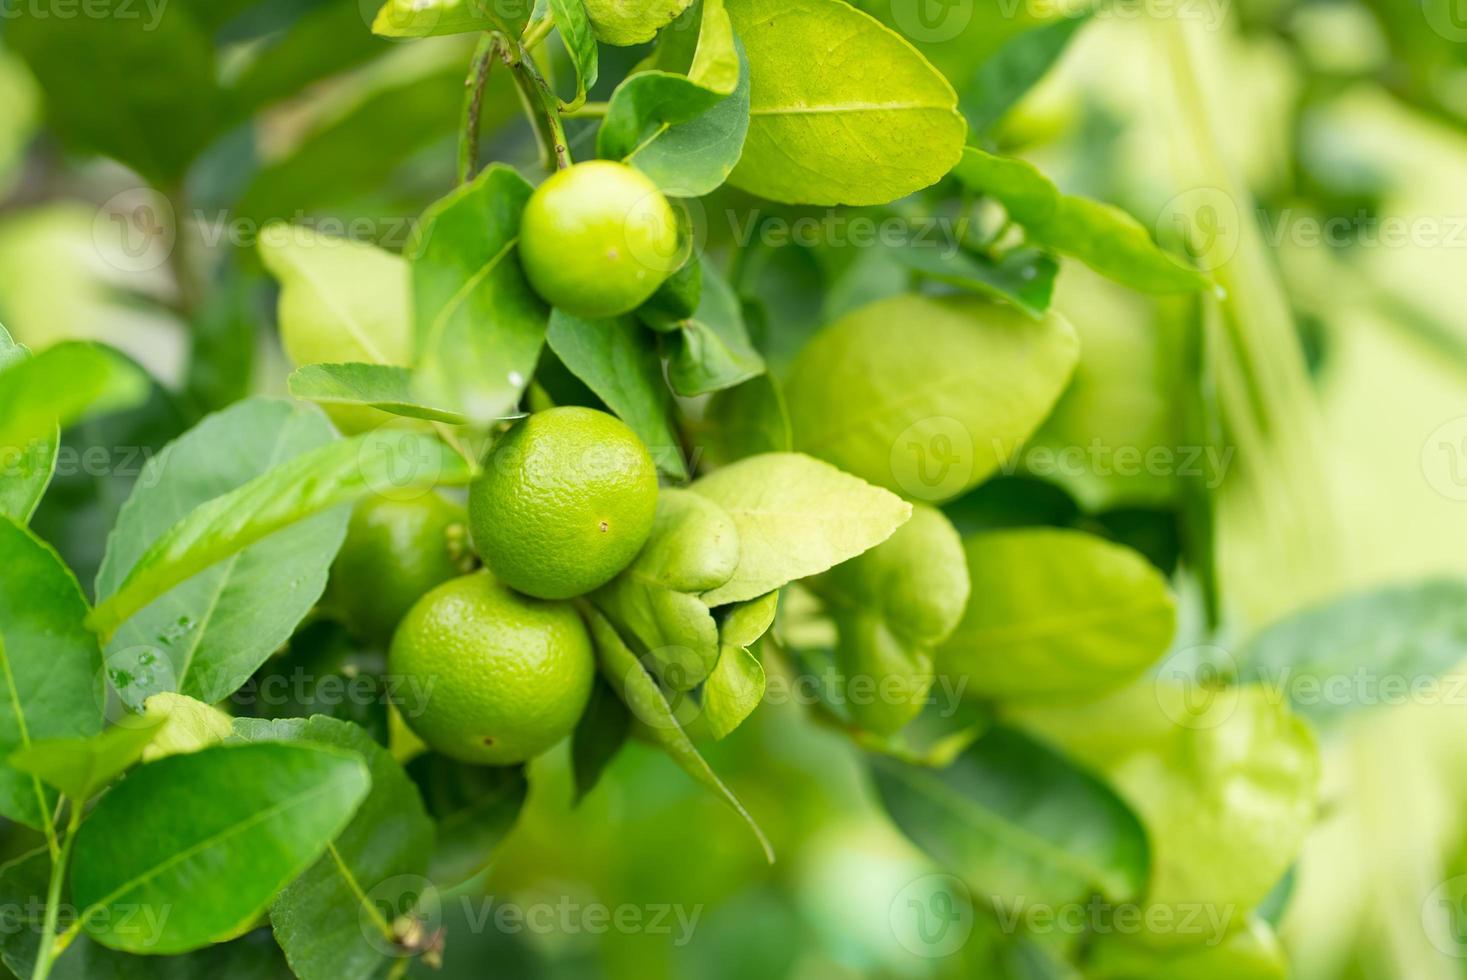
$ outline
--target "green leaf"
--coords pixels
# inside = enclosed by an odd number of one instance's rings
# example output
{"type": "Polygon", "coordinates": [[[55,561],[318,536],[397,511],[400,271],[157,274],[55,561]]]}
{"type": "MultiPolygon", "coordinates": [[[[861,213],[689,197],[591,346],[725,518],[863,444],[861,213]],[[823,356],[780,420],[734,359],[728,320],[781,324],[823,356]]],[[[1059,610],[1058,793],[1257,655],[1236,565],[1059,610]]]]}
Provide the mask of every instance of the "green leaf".
{"type": "MultiPolygon", "coordinates": [[[[85,933],[75,935],[53,962],[49,980],[192,980],[199,977],[220,976],[235,980],[277,980],[286,975],[286,965],[278,947],[266,931],[256,930],[238,939],[179,956],[163,957],[139,956],[107,948],[91,940],[85,933]]],[[[48,889],[51,861],[45,847],[0,866],[0,902],[7,908],[6,929],[0,931],[0,958],[18,978],[31,976],[42,940],[54,941],[55,936],[44,936],[44,898],[48,889]]],[[[72,908],[64,892],[60,922],[65,925],[72,908]]],[[[146,929],[151,925],[138,915],[133,926],[146,929]]]]}
{"type": "Polygon", "coordinates": [[[716,738],[724,738],[742,724],[762,700],[766,689],[766,677],[762,664],[751,650],[772,625],[777,611],[779,592],[772,593],[751,601],[730,606],[719,628],[719,655],[717,664],[701,690],[701,703],[710,731],[716,738]]]}
{"type": "Polygon", "coordinates": [[[620,160],[645,173],[666,194],[679,197],[702,197],[725,183],[741,157],[750,125],[750,85],[748,64],[740,45],[729,36],[739,64],[738,83],[728,95],[713,91],[686,76],[655,70],[637,72],[627,77],[614,92],[598,137],[598,153],[602,158],[620,160]]]}
{"type": "Polygon", "coordinates": [[[882,735],[895,733],[921,712],[935,679],[933,652],[951,634],[962,617],[969,598],[969,581],[959,534],[939,510],[920,504],[913,506],[911,519],[880,545],[812,581],[809,587],[825,600],[838,631],[837,662],[846,681],[845,701],[852,719],[862,727],[882,735]]]}
{"type": "Polygon", "coordinates": [[[659,469],[678,480],[688,478],[679,440],[672,423],[673,403],[652,338],[632,316],[593,321],[584,320],[558,309],[552,313],[547,339],[556,356],[638,435],[649,450],[659,469]]]}
{"type": "MultiPolygon", "coordinates": [[[[1316,745],[1307,725],[1258,686],[1233,687],[1214,693],[1160,679],[1139,683],[1099,701],[1071,706],[1051,706],[1013,712],[1014,720],[1106,777],[1142,819],[1151,843],[1152,869],[1142,923],[1176,923],[1189,909],[1206,908],[1224,916],[1223,930],[1241,925],[1246,913],[1264,898],[1293,863],[1314,820],[1321,765],[1316,745]]],[[[1151,944],[1173,946],[1197,938],[1145,930],[1139,937],[1151,944]]]]}
{"type": "Polygon", "coordinates": [[[292,396],[325,405],[356,405],[374,408],[394,415],[458,425],[468,422],[467,416],[450,410],[423,404],[415,389],[412,373],[407,368],[378,364],[345,363],[341,364],[309,364],[298,369],[287,379],[292,396]]]}
{"type": "Polygon", "coordinates": [[[60,17],[60,12],[42,7],[17,7],[7,12],[6,47],[23,55],[40,84],[53,127],[70,145],[111,156],[161,187],[173,183],[199,153],[231,120],[228,103],[218,84],[213,43],[183,4],[141,9],[126,0],[97,0],[80,16],[60,17]]]}
{"type": "Polygon", "coordinates": [[[1144,893],[1148,871],[1148,841],[1138,817],[1111,789],[1055,752],[1016,731],[998,727],[987,733],[944,769],[915,766],[883,756],[869,757],[881,801],[900,829],[950,871],[980,893],[1002,903],[1019,902],[1053,905],[1079,901],[1095,891],[1111,902],[1130,902],[1144,893]]]}
{"type": "Polygon", "coordinates": [[[982,63],[962,94],[961,107],[975,135],[982,136],[990,132],[1017,102],[1043,78],[1059,59],[1081,27],[1090,21],[1094,11],[1086,11],[1076,16],[1063,18],[1028,29],[1010,38],[991,56],[982,63]]]}
{"type": "MultiPolygon", "coordinates": [[[[51,548],[5,517],[0,519],[0,671],[0,752],[7,756],[40,740],[82,738],[101,732],[105,699],[100,652],[95,638],[82,625],[88,608],[74,577],[51,548]]],[[[35,777],[25,775],[7,763],[0,763],[0,814],[37,829],[52,819],[53,797],[35,777]]]]}
{"type": "Polygon", "coordinates": [[[630,46],[650,40],[662,29],[678,19],[695,0],[584,0],[592,24],[599,39],[615,46],[630,46]]]}
{"type": "Polygon", "coordinates": [[[407,265],[399,256],[360,242],[321,235],[308,228],[274,222],[260,232],[259,251],[265,267],[281,284],[278,319],[283,346],[294,365],[353,362],[406,366],[411,360],[412,342],[407,265]]]}
{"type": "Polygon", "coordinates": [[[1114,934],[1098,936],[1088,950],[1086,976],[1095,980],[1288,980],[1291,974],[1288,958],[1280,941],[1268,924],[1251,917],[1243,927],[1224,937],[1213,933],[1210,924],[1200,923],[1191,943],[1174,950],[1158,950],[1124,936],[1114,934]]]}
{"type": "Polygon", "coordinates": [[[57,344],[32,357],[14,362],[0,374],[0,451],[33,451],[36,444],[55,439],[58,425],[65,427],[88,417],[129,408],[146,400],[149,390],[147,377],[134,363],[110,348],[93,343],[69,341],[57,344]]]}
{"type": "Polygon", "coordinates": [[[757,598],[790,582],[825,571],[883,542],[910,517],[911,506],[893,495],[811,457],[796,453],[774,453],[751,457],[714,472],[692,484],[691,489],[720,505],[732,517],[740,546],[739,564],[731,579],[702,596],[709,607],[757,598]]]}
{"type": "Polygon", "coordinates": [[[637,66],[637,71],[654,70],[684,75],[699,86],[719,95],[731,95],[739,81],[741,72],[739,52],[724,0],[696,0],[681,16],[672,29],[663,31],[651,55],[637,66]]]}
{"type": "Polygon", "coordinates": [[[891,250],[892,257],[903,266],[923,277],[1011,303],[1032,318],[1041,319],[1050,307],[1058,265],[1048,254],[1034,249],[1015,249],[996,260],[958,250],[947,252],[934,248],[909,247],[891,250]]]}
{"type": "Polygon", "coordinates": [[[668,379],[675,391],[682,396],[691,397],[731,388],[763,373],[765,366],[762,358],[751,344],[744,324],[741,305],[733,291],[714,270],[705,266],[701,275],[702,287],[698,307],[692,316],[676,321],[673,330],[663,330],[663,348],[668,358],[668,379]]]}
{"type": "Polygon", "coordinates": [[[270,37],[253,39],[251,57],[241,72],[232,79],[229,89],[233,102],[241,110],[257,111],[262,107],[288,99],[305,90],[313,83],[355,67],[384,53],[388,44],[362,28],[366,4],[326,4],[306,7],[282,30],[270,37]]]}
{"type": "Polygon", "coordinates": [[[750,123],[743,154],[729,181],[747,192],[786,203],[868,205],[889,203],[937,182],[960,161],[966,129],[953,88],[907,41],[871,17],[838,0],[727,0],[728,13],[751,66],[750,123]]]}
{"type": "Polygon", "coordinates": [[[1080,531],[1033,528],[977,534],[964,541],[973,597],[960,624],[938,651],[939,670],[967,678],[967,693],[980,697],[1011,699],[1048,699],[1099,695],[1132,681],[1166,652],[1176,627],[1176,606],[1162,574],[1136,552],[1080,531]]]}
{"type": "Polygon", "coordinates": [[[597,784],[605,770],[623,746],[630,732],[632,718],[627,708],[601,677],[597,677],[587,707],[577,725],[572,740],[572,769],[575,789],[574,802],[578,804],[597,784]]]}
{"type": "Polygon", "coordinates": [[[589,19],[584,0],[548,0],[555,24],[576,72],[577,88],[575,97],[569,102],[561,100],[560,105],[563,110],[576,110],[585,103],[588,89],[596,84],[599,72],[597,43],[589,19]]]}
{"type": "Polygon", "coordinates": [[[615,626],[663,683],[676,691],[688,691],[708,677],[719,657],[718,626],[701,594],[727,583],[740,562],[740,537],[733,519],[717,504],[689,490],[664,488],[659,495],[653,529],[646,544],[629,566],[590,597],[594,604],[615,626]]]}
{"type": "Polygon", "coordinates": [[[371,780],[361,759],[332,750],[290,745],[217,746],[193,754],[176,755],[142,766],[102,798],[76,834],[70,887],[82,926],[96,940],[113,948],[156,954],[178,953],[233,937],[253,923],[280,889],[313,863],[347,823],[368,790],[371,780]],[[155,928],[139,929],[140,919],[155,928]]]}
{"type": "MultiPolygon", "coordinates": [[[[53,426],[52,431],[21,446],[0,446],[0,516],[9,518],[21,525],[28,523],[52,478],[60,443],[59,426],[53,426]]],[[[30,357],[28,348],[14,342],[9,333],[0,324],[0,373],[30,357]]]]}
{"type": "Polygon", "coordinates": [[[831,325],[809,342],[791,367],[785,385],[796,448],[826,460],[859,477],[909,497],[934,504],[953,499],[987,479],[1006,462],[1048,414],[1068,382],[1079,352],[1075,331],[1053,312],[1037,323],[1012,308],[969,297],[933,298],[901,296],[866,306],[831,325]],[[893,324],[911,324],[911,329],[893,329],[893,324]]]}
{"type": "Polygon", "coordinates": [[[490,864],[496,850],[514,826],[527,798],[528,786],[524,766],[485,767],[469,764],[429,751],[411,760],[407,767],[437,825],[437,839],[429,874],[441,887],[463,882],[490,864]]]}
{"type": "Polygon", "coordinates": [[[784,398],[778,384],[769,375],[760,375],[732,388],[718,392],[710,399],[698,432],[697,442],[711,465],[718,466],[763,453],[786,452],[793,448],[790,422],[784,398]]]}
{"type": "Polygon", "coordinates": [[[414,319],[423,396],[458,410],[477,422],[486,422],[512,414],[532,375],[546,334],[548,311],[526,282],[516,252],[521,216],[533,188],[511,168],[497,164],[427,208],[407,253],[411,259],[414,319]]]}
{"type": "Polygon", "coordinates": [[[623,642],[610,622],[594,609],[584,606],[583,611],[590,626],[602,675],[636,718],[646,726],[652,736],[674,761],[698,783],[728,804],[745,823],[757,839],[768,861],[773,864],[774,855],[771,845],[758,825],[734,794],[722,783],[685,733],[658,684],[623,642]]]}
{"type": "Polygon", "coordinates": [[[194,752],[221,742],[232,733],[232,718],[219,709],[184,695],[166,692],[150,696],[143,705],[148,716],[160,716],[163,720],[162,727],[144,749],[142,759],[149,762],[171,755],[194,752]]]}
{"type": "Polygon", "coordinates": [[[473,466],[434,437],[411,430],[380,429],[305,452],[229,492],[200,505],[162,534],[136,562],[119,587],[93,610],[88,622],[100,635],[111,636],[123,622],[174,587],[282,529],[375,492],[398,497],[419,495],[435,486],[467,485],[474,476],[473,466]]]}
{"type": "Polygon", "coordinates": [[[1323,696],[1319,693],[1339,686],[1331,682],[1348,677],[1417,679],[1438,677],[1467,660],[1467,582],[1456,579],[1434,579],[1350,594],[1306,608],[1268,626],[1245,645],[1239,655],[1241,678],[1259,683],[1291,703],[1298,712],[1319,725],[1338,723],[1379,700],[1379,690],[1364,690],[1358,685],[1348,687],[1359,699],[1323,696]]]}
{"type": "Polygon", "coordinates": [[[371,25],[372,33],[387,37],[423,37],[496,30],[517,38],[523,33],[535,6],[535,0],[388,0],[379,10],[371,25]]]}
{"type": "MultiPolygon", "coordinates": [[[[281,645],[317,602],[326,586],[330,565],[346,533],[347,513],[321,514],[291,531],[229,552],[229,560],[217,562],[158,594],[110,636],[105,653],[109,676],[123,703],[138,712],[149,695],[174,690],[211,705],[232,693],[281,645]]],[[[205,419],[148,461],[114,526],[96,583],[96,594],[103,605],[114,598],[145,561],[152,547],[179,522],[196,519],[213,501],[261,479],[276,468],[334,442],[330,425],[317,410],[279,400],[259,398],[238,403],[205,419]]],[[[220,538],[213,547],[230,547],[234,543],[220,538]]]]}
{"type": "Polygon", "coordinates": [[[143,757],[144,751],[159,733],[167,717],[161,714],[138,716],[126,716],[115,726],[90,737],[33,741],[10,755],[8,762],[15,769],[37,777],[61,792],[76,805],[82,805],[143,757]]]}
{"type": "Polygon", "coordinates": [[[1107,277],[1146,293],[1189,292],[1206,288],[1210,284],[1204,276],[1174,260],[1155,245],[1146,230],[1132,217],[1117,208],[1092,200],[1062,194],[1050,180],[1027,162],[995,156],[968,146],[954,174],[971,190],[991,196],[1000,202],[1014,222],[1024,227],[1032,241],[1076,258],[1107,277]]]}
{"type": "Polygon", "coordinates": [[[417,790],[394,758],[357,725],[318,715],[309,719],[237,719],[233,725],[240,740],[251,743],[272,742],[303,743],[336,747],[361,758],[370,773],[370,789],[352,819],[320,859],[281,891],[269,909],[272,927],[294,974],[304,980],[375,976],[392,964],[392,926],[372,902],[398,876],[425,874],[433,847],[434,829],[417,790]]]}

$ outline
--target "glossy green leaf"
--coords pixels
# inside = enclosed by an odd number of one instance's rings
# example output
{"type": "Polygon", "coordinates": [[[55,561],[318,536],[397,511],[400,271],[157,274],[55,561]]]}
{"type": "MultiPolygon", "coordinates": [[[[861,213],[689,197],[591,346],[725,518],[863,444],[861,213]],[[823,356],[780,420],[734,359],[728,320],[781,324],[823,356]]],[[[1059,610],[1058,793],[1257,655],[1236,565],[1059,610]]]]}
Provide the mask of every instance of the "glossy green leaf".
{"type": "MultiPolygon", "coordinates": [[[[0,666],[0,751],[5,757],[40,740],[84,738],[102,731],[104,701],[101,657],[96,638],[83,627],[87,604],[74,577],[51,548],[7,518],[0,518],[0,666]]],[[[0,763],[0,815],[38,829],[52,818],[54,794],[44,789],[39,779],[20,772],[8,763],[0,763]]]]}
{"type": "MultiPolygon", "coordinates": [[[[330,565],[346,533],[346,513],[334,512],[317,516],[282,534],[243,548],[215,533],[212,549],[232,548],[227,561],[216,562],[157,594],[110,635],[105,652],[109,676],[123,703],[138,712],[149,695],[172,690],[212,704],[232,693],[281,645],[324,592],[330,565]]],[[[151,548],[179,522],[197,519],[212,502],[266,477],[275,468],[332,444],[335,437],[327,420],[316,410],[279,400],[259,398],[238,403],[205,419],[147,462],[113,529],[95,587],[100,604],[113,599],[146,560],[151,548]]],[[[229,521],[243,515],[223,514],[229,521]]]]}
{"type": "Polygon", "coordinates": [[[690,488],[720,506],[732,517],[741,549],[737,568],[728,582],[702,594],[709,607],[757,598],[795,580],[822,572],[883,542],[910,517],[911,506],[895,496],[816,459],[797,453],[770,453],[742,460],[698,480],[690,488]]]}
{"type": "MultiPolygon", "coordinates": [[[[1224,929],[1241,924],[1248,911],[1266,896],[1293,862],[1314,819],[1320,770],[1318,750],[1307,726],[1258,686],[1233,687],[1216,692],[1160,679],[1139,683],[1099,701],[1073,706],[1048,706],[1014,713],[1015,720],[1104,776],[1143,819],[1151,845],[1152,869],[1142,921],[1179,923],[1191,908],[1222,918],[1224,929]]],[[[1177,946],[1199,938],[1159,928],[1141,934],[1152,945],[1177,946]]]]}
{"type": "Polygon", "coordinates": [[[1009,111],[1012,107],[1044,77],[1064,53],[1079,30],[1090,21],[1093,12],[1087,11],[1076,16],[1063,18],[1028,29],[1007,40],[998,50],[981,64],[962,92],[961,108],[975,134],[981,136],[989,132],[1009,111]]]}
{"type": "Polygon", "coordinates": [[[497,849],[515,825],[529,793],[523,766],[487,767],[467,764],[433,752],[426,752],[409,761],[406,769],[418,788],[437,827],[435,850],[431,860],[429,876],[442,887],[465,881],[489,865],[497,849]]]}
{"type": "Polygon", "coordinates": [[[626,646],[609,621],[594,609],[586,608],[585,612],[590,626],[602,675],[636,718],[648,728],[652,736],[674,761],[698,783],[728,804],[745,823],[757,839],[768,861],[773,864],[774,854],[771,845],[761,829],[734,794],[720,780],[686,734],[655,679],[644,668],[636,656],[626,646]]]}
{"type": "Polygon", "coordinates": [[[717,663],[701,689],[700,701],[710,732],[717,738],[724,738],[742,724],[763,699],[766,688],[766,676],[761,662],[751,650],[774,623],[780,593],[772,592],[765,596],[729,607],[719,627],[719,655],[717,663]]]}
{"type": "MultiPolygon", "coordinates": [[[[22,525],[28,523],[51,480],[60,444],[59,426],[54,425],[50,432],[21,446],[0,446],[0,516],[9,518],[22,525]]],[[[0,324],[0,373],[30,357],[28,349],[14,341],[4,327],[0,324]]]]}
{"type": "Polygon", "coordinates": [[[1102,694],[1132,681],[1166,652],[1176,628],[1175,602],[1161,573],[1136,552],[1080,531],[1033,528],[981,533],[964,540],[973,597],[957,628],[940,648],[937,659],[940,671],[966,678],[970,695],[1004,699],[1069,698],[1102,694]]]}
{"type": "Polygon", "coordinates": [[[255,921],[281,888],[314,863],[349,820],[371,785],[367,767],[356,757],[320,747],[273,745],[218,746],[192,754],[176,755],[142,766],[103,797],[76,834],[70,887],[82,926],[97,941],[118,949],[159,954],[182,952],[236,936],[255,921]]]}
{"type": "Polygon", "coordinates": [[[650,40],[662,29],[678,19],[695,0],[584,0],[591,22],[595,29],[597,37],[609,44],[620,46],[630,46],[650,40]]]}
{"type": "Polygon", "coordinates": [[[26,4],[6,11],[5,47],[22,55],[42,88],[51,125],[73,146],[112,157],[163,187],[175,181],[204,147],[231,121],[228,102],[218,83],[213,42],[185,4],[169,4],[145,9],[126,0],[96,0],[82,13],[26,4]]]}
{"type": "Polygon", "coordinates": [[[1350,594],[1306,608],[1272,624],[1250,640],[1239,653],[1241,678],[1256,682],[1293,704],[1294,709],[1317,724],[1337,723],[1380,700],[1380,691],[1349,684],[1342,689],[1360,696],[1355,698],[1332,696],[1327,692],[1341,690],[1331,679],[1364,676],[1383,684],[1396,677],[1403,684],[1440,676],[1467,661],[1467,582],[1457,579],[1435,579],[1350,594]]]}
{"type": "MultiPolygon", "coordinates": [[[[365,243],[322,235],[308,228],[275,222],[262,229],[258,247],[265,268],[281,283],[278,316],[281,339],[288,356],[296,366],[320,363],[366,363],[405,366],[411,362],[413,349],[407,264],[399,256],[365,243]]],[[[349,431],[359,431],[387,421],[389,417],[377,412],[352,409],[336,409],[336,423],[349,431]]]]}
{"type": "Polygon", "coordinates": [[[231,491],[198,506],[158,537],[134,564],[118,588],[94,609],[88,623],[102,636],[111,636],[122,623],[172,588],[280,530],[373,493],[395,496],[417,496],[435,486],[467,485],[475,474],[470,464],[434,437],[411,430],[380,429],[320,447],[295,457],[231,491]]]}
{"type": "Polygon", "coordinates": [[[1153,243],[1149,234],[1134,218],[1117,208],[1092,200],[1062,194],[1052,182],[1031,165],[1023,161],[995,156],[968,146],[954,173],[969,189],[998,199],[1014,222],[1024,227],[1032,241],[1076,258],[1107,277],[1146,293],[1188,292],[1208,287],[1208,279],[1171,258],[1153,243]]]}
{"type": "Polygon", "coordinates": [[[54,345],[36,355],[12,363],[0,375],[0,452],[35,451],[36,445],[55,439],[58,424],[64,427],[90,416],[129,408],[146,400],[149,390],[147,377],[135,364],[112,349],[93,343],[69,341],[54,345]]]}
{"type": "Polygon", "coordinates": [[[412,373],[407,368],[380,364],[345,363],[341,364],[309,364],[298,369],[287,379],[292,396],[325,405],[355,405],[374,408],[394,415],[458,425],[467,423],[467,417],[457,412],[423,403],[414,386],[412,373]]]}
{"type": "Polygon", "coordinates": [[[936,504],[955,498],[990,477],[1039,426],[1065,388],[1078,356],[1077,336],[1067,322],[1053,313],[1036,322],[1013,309],[971,297],[933,298],[900,296],[864,307],[827,328],[808,343],[790,369],[785,387],[796,448],[828,461],[850,473],[914,499],[936,504]]]}
{"type": "Polygon", "coordinates": [[[596,786],[605,770],[621,749],[630,733],[632,719],[628,709],[599,675],[586,708],[577,724],[572,740],[572,768],[575,790],[574,800],[577,804],[596,786]]]}
{"type": "Polygon", "coordinates": [[[958,250],[949,252],[934,248],[908,247],[891,251],[897,262],[924,278],[955,286],[1010,303],[1033,318],[1041,319],[1050,307],[1058,265],[1047,253],[1032,249],[1016,249],[996,260],[958,250]]]}
{"type": "Polygon", "coordinates": [[[763,373],[765,366],[762,358],[750,342],[737,296],[713,269],[705,267],[701,276],[702,286],[699,303],[693,315],[676,321],[674,329],[663,331],[662,345],[668,359],[668,379],[677,394],[690,397],[731,388],[763,373]]]}
{"type": "Polygon", "coordinates": [[[309,719],[237,719],[233,725],[240,740],[251,743],[282,742],[330,746],[360,757],[370,773],[370,790],[345,828],[328,846],[328,852],[282,890],[270,907],[271,925],[294,974],[304,980],[336,980],[341,977],[370,977],[392,965],[391,925],[372,902],[397,876],[425,874],[433,847],[434,829],[415,786],[392,756],[357,725],[319,715],[309,719]]]}
{"type": "Polygon", "coordinates": [[[571,60],[576,73],[577,84],[576,95],[570,102],[561,101],[562,110],[576,110],[585,103],[588,89],[596,84],[599,72],[597,43],[590,22],[584,0],[550,0],[549,6],[557,29],[571,60]]]}
{"type": "Polygon", "coordinates": [[[520,267],[516,251],[521,216],[533,188],[510,167],[495,164],[427,209],[407,252],[412,264],[413,303],[419,374],[424,397],[459,411],[476,421],[487,422],[513,413],[534,371],[547,330],[548,310],[530,287],[520,267]]]}
{"type": "Polygon", "coordinates": [[[553,312],[547,337],[550,347],[565,366],[583,382],[640,437],[661,471],[679,480],[687,478],[687,469],[672,421],[673,399],[665,382],[653,337],[632,317],[593,321],[584,320],[558,309],[553,312]]]}
{"type": "Polygon", "coordinates": [[[388,37],[422,37],[495,30],[502,31],[516,38],[522,34],[535,7],[535,0],[387,0],[379,10],[371,25],[373,34],[388,37]]]}
{"type": "Polygon", "coordinates": [[[679,197],[699,197],[712,192],[728,179],[743,151],[750,124],[748,63],[735,41],[739,67],[738,83],[729,95],[719,94],[683,75],[654,70],[638,72],[627,77],[614,92],[597,140],[600,157],[624,161],[646,174],[666,194],[679,197]]]}
{"type": "Polygon", "coordinates": [[[778,384],[768,375],[761,375],[732,388],[718,392],[710,399],[697,432],[697,444],[712,465],[725,465],[741,459],[763,453],[786,452],[793,448],[790,422],[783,394],[778,384]]]}
{"type": "Polygon", "coordinates": [[[911,519],[882,544],[840,565],[809,584],[826,602],[838,631],[837,662],[846,680],[845,700],[851,717],[862,727],[883,735],[899,730],[921,712],[935,680],[933,652],[951,634],[962,617],[969,598],[969,581],[959,534],[939,510],[920,504],[913,506],[911,519]]]}
{"type": "Polygon", "coordinates": [[[733,519],[719,505],[689,490],[665,488],[659,494],[655,520],[649,540],[628,568],[592,595],[592,602],[615,626],[665,685],[677,691],[688,691],[708,677],[719,657],[719,627],[701,595],[729,582],[740,562],[740,536],[733,519]]]}
{"type": "Polygon", "coordinates": [[[951,872],[1001,908],[1013,902],[1052,904],[1080,901],[1094,890],[1112,902],[1129,902],[1141,896],[1148,878],[1148,837],[1133,811],[1110,789],[1054,751],[1016,731],[996,727],[943,769],[914,766],[879,755],[870,759],[881,801],[900,829],[951,872]]]}
{"type": "Polygon", "coordinates": [[[728,13],[751,66],[750,126],[742,157],[729,182],[759,196],[789,203],[866,205],[888,203],[937,182],[959,162],[967,130],[952,87],[907,41],[870,16],[838,0],[727,0],[728,13]]]}
{"type": "Polygon", "coordinates": [[[36,776],[80,806],[141,759],[146,748],[161,731],[167,717],[157,713],[143,716],[124,716],[118,724],[96,735],[83,738],[55,739],[33,741],[10,755],[8,763],[18,771],[36,776]]]}

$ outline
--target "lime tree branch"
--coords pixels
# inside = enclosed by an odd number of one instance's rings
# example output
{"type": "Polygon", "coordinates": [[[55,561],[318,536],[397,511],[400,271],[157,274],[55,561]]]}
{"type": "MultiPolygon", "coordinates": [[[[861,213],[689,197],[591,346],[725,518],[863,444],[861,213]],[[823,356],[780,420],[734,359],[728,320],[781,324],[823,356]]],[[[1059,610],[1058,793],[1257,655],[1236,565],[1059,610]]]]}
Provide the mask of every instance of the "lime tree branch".
{"type": "Polygon", "coordinates": [[[494,33],[486,33],[481,36],[473,56],[465,84],[466,90],[461,118],[458,163],[458,181],[462,184],[472,179],[477,169],[480,126],[480,115],[484,91],[492,64],[494,55],[500,44],[499,38],[494,33]]]}
{"type": "Polygon", "coordinates": [[[522,46],[506,44],[504,48],[504,59],[511,71],[525,108],[540,141],[546,168],[551,170],[568,168],[571,164],[568,143],[557,99],[522,46]]]}

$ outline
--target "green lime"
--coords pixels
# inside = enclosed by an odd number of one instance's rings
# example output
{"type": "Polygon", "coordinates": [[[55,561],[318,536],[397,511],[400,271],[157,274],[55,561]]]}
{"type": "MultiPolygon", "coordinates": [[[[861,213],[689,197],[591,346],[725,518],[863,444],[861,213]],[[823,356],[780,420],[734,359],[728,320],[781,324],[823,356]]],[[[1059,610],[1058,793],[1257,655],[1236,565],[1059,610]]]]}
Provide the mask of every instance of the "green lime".
{"type": "Polygon", "coordinates": [[[360,638],[387,643],[400,620],[417,600],[430,589],[472,568],[465,509],[432,492],[409,500],[393,500],[379,495],[365,499],[352,512],[345,540],[332,568],[328,598],[348,628],[360,638]]]}
{"type": "Polygon", "coordinates": [[[422,597],[406,615],[393,638],[388,665],[395,701],[407,725],[435,750],[470,763],[501,765],[520,763],[540,754],[572,732],[589,698],[596,666],[589,636],[575,609],[568,603],[536,600],[517,594],[483,570],[442,584],[422,597]]]}
{"type": "Polygon", "coordinates": [[[646,447],[623,422],[605,413],[580,407],[561,407],[530,415],[505,433],[490,452],[483,475],[470,489],[469,516],[473,542],[489,567],[501,581],[522,592],[544,599],[562,599],[584,594],[606,583],[631,562],[648,538],[654,520],[658,491],[656,469],[646,447]]]}
{"type": "Polygon", "coordinates": [[[521,263],[533,287],[551,305],[587,320],[618,316],[641,306],[681,263],[676,215],[665,197],[648,178],[625,164],[594,160],[558,172],[543,183],[530,198],[523,215],[519,247],[521,263]]]}

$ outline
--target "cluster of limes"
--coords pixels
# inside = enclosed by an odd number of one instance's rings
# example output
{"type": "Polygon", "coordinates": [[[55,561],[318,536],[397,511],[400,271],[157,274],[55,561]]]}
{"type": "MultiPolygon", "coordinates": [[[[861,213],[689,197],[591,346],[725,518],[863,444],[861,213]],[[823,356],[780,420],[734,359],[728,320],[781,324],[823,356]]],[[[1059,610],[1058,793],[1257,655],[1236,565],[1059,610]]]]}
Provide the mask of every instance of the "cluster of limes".
{"type": "MultiPolygon", "coordinates": [[[[433,493],[408,502],[374,498],[357,507],[332,575],[331,595],[346,625],[364,637],[390,643],[388,670],[427,694],[418,705],[402,705],[405,722],[432,748],[464,761],[493,765],[519,763],[545,751],[573,730],[590,696],[596,666],[587,629],[570,600],[607,583],[633,560],[650,535],[659,490],[655,466],[645,446],[625,424],[601,411],[561,406],[519,420],[495,442],[469,495],[467,510],[433,493]],[[476,555],[486,567],[471,572],[476,555]]],[[[525,209],[518,252],[531,285],[553,306],[580,317],[603,318],[626,314],[647,300],[679,265],[677,221],[667,200],[648,179],[620,163],[592,162],[557,172],[536,191],[525,209]]]]}

